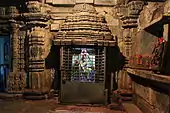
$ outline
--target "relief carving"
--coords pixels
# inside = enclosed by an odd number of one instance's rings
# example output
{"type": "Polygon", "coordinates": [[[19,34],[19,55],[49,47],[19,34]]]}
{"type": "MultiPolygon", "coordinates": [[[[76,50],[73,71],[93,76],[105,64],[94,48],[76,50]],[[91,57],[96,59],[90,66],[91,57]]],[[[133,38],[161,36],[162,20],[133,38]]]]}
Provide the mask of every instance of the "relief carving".
{"type": "Polygon", "coordinates": [[[26,73],[22,71],[23,72],[10,72],[8,76],[7,83],[7,91],[10,93],[15,93],[13,92],[18,93],[24,92],[26,85],[26,73]]]}
{"type": "Polygon", "coordinates": [[[41,12],[41,3],[37,1],[28,1],[27,3],[27,7],[29,11],[29,12],[36,13],[41,12]]]}
{"type": "Polygon", "coordinates": [[[93,6],[91,5],[85,4],[81,4],[79,5],[75,5],[74,10],[73,8],[73,13],[86,12],[93,13],[97,13],[97,12],[93,6]]]}
{"type": "Polygon", "coordinates": [[[129,15],[139,15],[140,11],[143,9],[144,3],[143,1],[131,1],[133,2],[129,2],[128,5],[128,9],[129,15]]]}
{"type": "Polygon", "coordinates": [[[60,29],[55,36],[54,43],[57,44],[71,45],[72,44],[86,44],[90,43],[91,44],[95,44],[109,46],[114,46],[116,41],[109,28],[106,21],[105,22],[105,17],[98,14],[94,6],[93,5],[85,4],[76,4],[73,9],[73,12],[69,15],[68,16],[65,21],[60,28],[60,29]]]}
{"type": "Polygon", "coordinates": [[[30,56],[33,56],[31,57],[36,58],[45,59],[48,55],[50,51],[51,47],[51,42],[53,37],[51,33],[50,33],[48,29],[41,28],[39,27],[35,27],[32,32],[31,31],[29,38],[30,36],[30,42],[29,42],[31,46],[30,47],[30,56]]]}
{"type": "Polygon", "coordinates": [[[120,6],[117,7],[117,13],[122,21],[122,27],[125,28],[135,28],[139,25],[138,24],[137,20],[140,14],[141,10],[142,10],[144,5],[144,1],[130,1],[130,2],[124,5],[120,6]]]}
{"type": "Polygon", "coordinates": [[[13,71],[9,73],[7,81],[7,90],[8,92],[19,93],[24,91],[26,84],[26,74],[24,68],[25,70],[25,54],[24,56],[25,52],[24,45],[25,36],[25,32],[20,30],[20,25],[15,23],[15,21],[14,20],[11,24],[11,40],[12,44],[11,42],[12,52],[12,59],[13,57],[12,64],[13,64],[11,68],[11,71],[13,71]]]}
{"type": "Polygon", "coordinates": [[[17,10],[16,6],[9,6],[7,10],[7,14],[12,14],[19,13],[18,8],[17,10]]]}
{"type": "Polygon", "coordinates": [[[45,51],[44,48],[40,47],[42,46],[32,45],[34,46],[30,46],[30,48],[28,49],[30,49],[29,53],[30,55],[30,59],[42,59],[42,55],[43,55],[45,51]]]}
{"type": "Polygon", "coordinates": [[[34,27],[29,33],[29,67],[29,77],[31,82],[30,83],[30,88],[36,90],[38,90],[40,92],[45,92],[49,91],[49,90],[51,86],[50,86],[52,82],[52,75],[54,75],[54,73],[51,73],[51,71],[49,68],[48,72],[45,68],[45,58],[49,55],[51,47],[52,34],[50,33],[48,29],[43,28],[39,27],[34,27]]]}

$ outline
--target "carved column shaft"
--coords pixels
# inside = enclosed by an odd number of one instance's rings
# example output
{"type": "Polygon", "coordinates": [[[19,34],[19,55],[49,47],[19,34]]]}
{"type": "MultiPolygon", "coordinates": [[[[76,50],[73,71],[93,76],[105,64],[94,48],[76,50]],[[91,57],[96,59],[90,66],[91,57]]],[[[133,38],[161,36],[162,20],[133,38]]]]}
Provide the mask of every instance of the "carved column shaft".
{"type": "Polygon", "coordinates": [[[25,56],[21,55],[22,48],[24,48],[24,45],[22,44],[23,40],[23,36],[22,39],[19,34],[20,34],[20,28],[19,21],[17,21],[15,17],[17,17],[19,11],[17,10],[16,6],[11,6],[7,9],[6,13],[7,16],[12,17],[9,19],[11,30],[10,34],[11,54],[11,65],[9,74],[7,80],[7,92],[10,93],[22,93],[24,91],[26,83],[26,74],[24,70],[25,69],[21,69],[21,62],[25,63],[24,62],[24,57],[25,56]]]}
{"type": "Polygon", "coordinates": [[[35,91],[41,93],[43,92],[44,93],[49,91],[50,90],[51,82],[52,77],[54,73],[54,71],[50,69],[46,69],[45,64],[45,59],[48,55],[50,51],[51,45],[50,41],[49,41],[51,36],[47,34],[49,34],[49,33],[48,29],[42,28],[37,26],[33,28],[29,34],[29,42],[28,40],[29,46],[29,55],[28,62],[29,86],[29,90],[30,88],[33,92],[35,91]]]}
{"type": "Polygon", "coordinates": [[[24,71],[25,70],[21,70],[20,65],[21,58],[20,51],[21,53],[21,48],[18,46],[22,46],[20,42],[22,41],[19,38],[19,25],[14,22],[14,23],[11,24],[12,29],[11,30],[11,48],[12,54],[11,58],[12,56],[11,62],[12,66],[10,72],[8,76],[7,83],[7,91],[10,93],[20,93],[24,91],[26,83],[26,75],[24,71]]]}
{"type": "Polygon", "coordinates": [[[19,57],[18,54],[19,56],[18,52],[19,47],[18,43],[19,45],[19,40],[18,35],[19,37],[19,29],[17,24],[15,23],[13,23],[12,26],[11,39],[12,53],[12,71],[15,72],[13,71],[18,71],[18,58],[19,57]]]}
{"type": "Polygon", "coordinates": [[[31,81],[29,82],[31,82],[30,87],[32,89],[40,89],[41,85],[40,84],[40,75],[41,77],[45,68],[45,59],[43,59],[42,55],[44,54],[44,50],[42,46],[43,46],[44,42],[44,33],[41,28],[37,27],[31,30],[33,31],[30,34],[29,39],[29,43],[28,41],[29,45],[29,76],[31,81]]]}

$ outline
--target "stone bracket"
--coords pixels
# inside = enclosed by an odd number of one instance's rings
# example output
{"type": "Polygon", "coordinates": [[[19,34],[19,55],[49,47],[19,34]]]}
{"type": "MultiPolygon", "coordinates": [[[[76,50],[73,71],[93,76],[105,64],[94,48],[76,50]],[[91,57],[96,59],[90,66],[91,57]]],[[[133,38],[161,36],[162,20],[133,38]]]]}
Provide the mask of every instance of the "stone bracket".
{"type": "Polygon", "coordinates": [[[122,27],[125,28],[135,28],[139,25],[138,24],[137,20],[140,14],[141,10],[142,10],[144,5],[144,1],[136,0],[138,1],[131,1],[125,5],[119,6],[117,6],[117,13],[120,18],[122,21],[122,27]]]}

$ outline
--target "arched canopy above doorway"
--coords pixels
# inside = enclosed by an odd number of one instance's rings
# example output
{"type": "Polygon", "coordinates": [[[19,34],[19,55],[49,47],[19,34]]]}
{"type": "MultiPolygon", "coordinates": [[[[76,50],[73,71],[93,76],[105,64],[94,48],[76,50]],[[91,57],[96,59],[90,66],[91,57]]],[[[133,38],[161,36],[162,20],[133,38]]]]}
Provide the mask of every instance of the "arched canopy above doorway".
{"type": "Polygon", "coordinates": [[[94,7],[92,5],[88,4],[76,4],[73,9],[72,13],[68,15],[63,25],[62,24],[59,31],[56,35],[54,41],[54,45],[73,45],[71,44],[78,45],[88,45],[107,46],[115,46],[116,43],[115,36],[112,35],[111,32],[108,27],[104,17],[98,14],[94,7]]]}

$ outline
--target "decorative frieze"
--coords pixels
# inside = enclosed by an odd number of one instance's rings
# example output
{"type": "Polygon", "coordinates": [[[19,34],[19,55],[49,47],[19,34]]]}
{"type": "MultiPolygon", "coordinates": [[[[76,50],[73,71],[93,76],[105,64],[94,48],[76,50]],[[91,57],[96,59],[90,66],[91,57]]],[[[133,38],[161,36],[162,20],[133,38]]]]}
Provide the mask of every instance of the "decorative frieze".
{"type": "Polygon", "coordinates": [[[18,59],[19,57],[18,67],[19,65],[19,70],[21,71],[25,71],[25,44],[26,32],[25,31],[21,31],[20,29],[19,36],[19,48],[18,46],[19,52],[18,51],[19,56],[18,59]]]}

